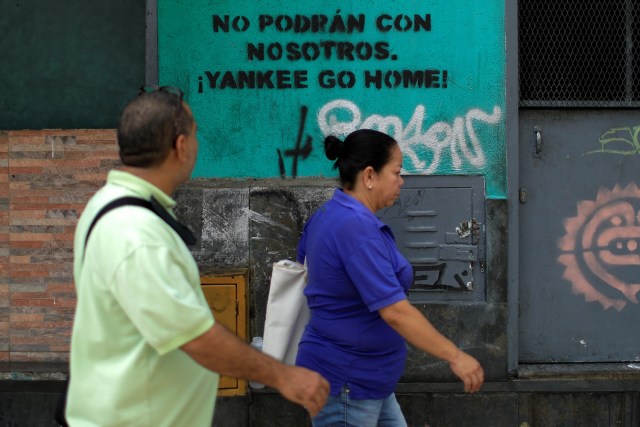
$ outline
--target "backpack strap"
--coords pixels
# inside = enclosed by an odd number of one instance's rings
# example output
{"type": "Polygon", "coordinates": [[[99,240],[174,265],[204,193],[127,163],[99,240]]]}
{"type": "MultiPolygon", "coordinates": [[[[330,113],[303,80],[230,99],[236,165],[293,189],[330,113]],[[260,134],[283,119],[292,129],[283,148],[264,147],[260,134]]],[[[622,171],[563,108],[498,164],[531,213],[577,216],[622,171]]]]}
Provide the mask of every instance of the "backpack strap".
{"type": "Polygon", "coordinates": [[[194,245],[198,240],[189,229],[171,216],[153,196],[150,201],[135,197],[123,197],[114,200],[107,204],[97,213],[89,227],[85,241],[84,247],[86,248],[89,237],[98,220],[108,212],[119,207],[132,205],[146,208],[152,211],[164,221],[179,235],[186,245],[194,245]]]}

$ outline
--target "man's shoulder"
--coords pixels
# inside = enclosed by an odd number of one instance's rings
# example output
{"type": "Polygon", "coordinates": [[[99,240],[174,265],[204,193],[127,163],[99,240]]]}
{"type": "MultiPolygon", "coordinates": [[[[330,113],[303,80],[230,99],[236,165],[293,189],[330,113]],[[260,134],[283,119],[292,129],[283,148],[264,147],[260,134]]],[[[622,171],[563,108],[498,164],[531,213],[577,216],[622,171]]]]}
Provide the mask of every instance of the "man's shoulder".
{"type": "Polygon", "coordinates": [[[112,185],[107,183],[96,192],[90,199],[86,205],[83,215],[93,211],[97,212],[109,203],[114,200],[121,197],[134,196],[130,191],[123,187],[112,185]]]}
{"type": "MultiPolygon", "coordinates": [[[[146,207],[130,204],[124,204],[105,212],[95,224],[90,234],[107,234],[112,239],[129,239],[136,236],[160,234],[164,227],[164,222],[151,210],[146,207]]],[[[108,205],[112,202],[122,198],[131,197],[143,199],[125,188],[106,185],[97,192],[87,204],[78,224],[77,231],[84,239],[97,215],[108,205]]]]}

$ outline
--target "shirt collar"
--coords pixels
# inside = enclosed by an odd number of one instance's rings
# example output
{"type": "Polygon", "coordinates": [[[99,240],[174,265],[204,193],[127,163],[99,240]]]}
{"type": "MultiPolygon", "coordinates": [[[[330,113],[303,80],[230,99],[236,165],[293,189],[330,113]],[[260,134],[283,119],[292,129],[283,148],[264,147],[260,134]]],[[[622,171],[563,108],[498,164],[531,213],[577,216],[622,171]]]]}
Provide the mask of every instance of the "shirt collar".
{"type": "Polygon", "coordinates": [[[132,174],[131,173],[118,170],[113,170],[108,173],[107,182],[114,185],[122,186],[135,193],[140,197],[146,200],[150,200],[152,196],[166,209],[172,209],[177,203],[169,196],[157,187],[147,181],[132,174]]]}
{"type": "Polygon", "coordinates": [[[337,188],[334,193],[333,199],[339,204],[344,206],[355,211],[360,214],[365,216],[371,219],[375,223],[378,228],[389,228],[383,222],[362,203],[360,201],[344,192],[343,188],[337,188]]]}

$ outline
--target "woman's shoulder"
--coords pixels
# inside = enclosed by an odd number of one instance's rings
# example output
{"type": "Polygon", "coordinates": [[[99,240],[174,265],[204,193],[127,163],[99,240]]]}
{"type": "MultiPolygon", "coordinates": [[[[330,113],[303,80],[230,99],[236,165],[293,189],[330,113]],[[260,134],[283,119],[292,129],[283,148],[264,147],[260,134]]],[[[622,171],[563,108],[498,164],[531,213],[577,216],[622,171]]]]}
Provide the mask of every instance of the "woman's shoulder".
{"type": "Polygon", "coordinates": [[[380,233],[379,229],[381,223],[372,213],[346,206],[332,199],[328,201],[318,208],[309,219],[304,227],[307,232],[309,228],[314,228],[325,233],[335,234],[341,236],[347,236],[370,238],[380,233]]]}
{"type": "Polygon", "coordinates": [[[345,236],[349,236],[354,240],[358,241],[363,240],[367,240],[379,237],[380,235],[379,221],[374,217],[365,213],[356,211],[348,211],[340,219],[339,224],[336,225],[336,232],[345,236]]]}

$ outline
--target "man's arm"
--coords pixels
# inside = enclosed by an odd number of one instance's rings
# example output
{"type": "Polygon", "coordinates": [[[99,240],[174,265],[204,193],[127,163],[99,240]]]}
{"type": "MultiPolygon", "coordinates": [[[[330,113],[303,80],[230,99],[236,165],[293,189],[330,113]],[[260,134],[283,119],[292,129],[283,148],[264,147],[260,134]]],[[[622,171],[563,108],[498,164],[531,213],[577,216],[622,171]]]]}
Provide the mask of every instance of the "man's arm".
{"type": "Polygon", "coordinates": [[[326,402],[329,390],[329,384],[321,375],[305,368],[285,365],[275,359],[252,348],[221,325],[217,324],[200,336],[180,347],[198,363],[208,369],[223,375],[255,381],[277,389],[285,398],[301,405],[308,411],[312,417],[318,413],[326,402]]]}
{"type": "Polygon", "coordinates": [[[452,342],[435,329],[431,323],[413,306],[405,299],[379,310],[381,317],[395,330],[413,345],[419,349],[448,362],[452,371],[464,382],[465,391],[473,393],[479,390],[484,380],[484,371],[476,359],[461,350],[452,342]]]}

